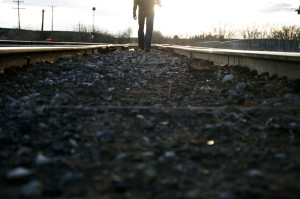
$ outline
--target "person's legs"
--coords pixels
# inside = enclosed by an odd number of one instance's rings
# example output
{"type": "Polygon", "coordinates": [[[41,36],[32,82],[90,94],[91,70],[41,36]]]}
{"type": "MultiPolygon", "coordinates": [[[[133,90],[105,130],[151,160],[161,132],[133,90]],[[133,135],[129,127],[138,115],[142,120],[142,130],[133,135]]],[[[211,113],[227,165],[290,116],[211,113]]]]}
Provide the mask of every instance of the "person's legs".
{"type": "Polygon", "coordinates": [[[152,36],[153,30],[154,14],[154,12],[148,12],[146,18],[147,18],[146,25],[146,29],[145,42],[144,47],[146,51],[150,49],[151,47],[152,36]]]}
{"type": "Polygon", "coordinates": [[[141,11],[141,9],[139,9],[138,20],[139,25],[138,36],[138,44],[141,49],[144,49],[144,30],[145,16],[145,12],[141,11]]]}

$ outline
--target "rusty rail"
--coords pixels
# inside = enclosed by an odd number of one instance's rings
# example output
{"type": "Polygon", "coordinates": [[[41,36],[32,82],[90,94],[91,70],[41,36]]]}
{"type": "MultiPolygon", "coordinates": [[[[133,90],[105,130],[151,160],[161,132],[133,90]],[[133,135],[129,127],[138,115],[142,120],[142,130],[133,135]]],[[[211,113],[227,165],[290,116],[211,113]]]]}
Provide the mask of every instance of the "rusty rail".
{"type": "Polygon", "coordinates": [[[34,64],[47,61],[52,62],[60,58],[67,58],[80,55],[87,54],[91,54],[104,52],[113,50],[117,48],[125,48],[129,45],[117,45],[107,44],[105,45],[95,45],[65,46],[61,46],[37,47],[33,46],[29,47],[0,47],[0,72],[3,72],[5,68],[12,66],[22,66],[28,64],[34,64]]]}
{"type": "Polygon", "coordinates": [[[105,43],[96,43],[78,42],[59,42],[41,41],[28,41],[10,40],[0,40],[0,46],[4,46],[21,45],[38,45],[53,46],[57,45],[59,46],[70,45],[105,45],[105,43]]]}
{"type": "Polygon", "coordinates": [[[155,45],[159,48],[164,49],[172,49],[175,53],[187,56],[187,57],[194,58],[202,59],[211,61],[219,65],[225,65],[242,66],[250,68],[251,70],[255,70],[259,73],[267,72],[271,75],[285,76],[290,79],[300,79],[300,53],[281,52],[261,51],[237,50],[226,49],[206,48],[200,48],[188,46],[157,45],[155,45]]]}

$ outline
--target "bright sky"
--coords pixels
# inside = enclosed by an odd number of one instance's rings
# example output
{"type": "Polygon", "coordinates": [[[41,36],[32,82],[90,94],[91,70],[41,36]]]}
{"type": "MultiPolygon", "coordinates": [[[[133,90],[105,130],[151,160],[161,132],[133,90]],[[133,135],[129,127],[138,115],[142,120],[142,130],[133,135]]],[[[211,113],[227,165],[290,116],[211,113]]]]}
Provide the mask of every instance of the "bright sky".
{"type": "MultiPolygon", "coordinates": [[[[235,28],[240,28],[254,23],[258,25],[266,24],[289,25],[300,24],[300,17],[294,10],[298,8],[300,4],[300,0],[162,0],[163,8],[156,7],[156,12],[154,29],[162,32],[163,34],[172,36],[177,34],[181,36],[199,34],[203,32],[211,31],[213,27],[226,24],[235,28]]],[[[133,0],[25,0],[20,5],[24,9],[20,11],[21,15],[21,28],[40,30],[41,24],[42,9],[45,9],[45,30],[51,30],[51,7],[48,5],[55,5],[54,12],[54,30],[74,30],[79,23],[92,26],[93,20],[93,14],[92,7],[96,7],[95,18],[95,26],[112,33],[117,33],[131,27],[134,31],[134,37],[138,28],[137,21],[132,20],[132,14],[133,0]]],[[[0,27],[14,28],[18,26],[17,10],[12,8],[17,8],[17,4],[11,0],[0,0],[0,27]]]]}

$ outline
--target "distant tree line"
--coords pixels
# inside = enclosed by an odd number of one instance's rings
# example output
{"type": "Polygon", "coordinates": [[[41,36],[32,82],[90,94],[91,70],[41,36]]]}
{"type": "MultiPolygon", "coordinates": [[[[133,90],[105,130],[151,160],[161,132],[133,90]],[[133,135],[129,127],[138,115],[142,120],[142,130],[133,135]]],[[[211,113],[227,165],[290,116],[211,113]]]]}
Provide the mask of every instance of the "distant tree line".
{"type": "Polygon", "coordinates": [[[232,26],[224,24],[226,25],[219,25],[218,27],[214,27],[211,32],[204,32],[200,34],[191,36],[180,36],[176,35],[172,37],[164,36],[158,30],[153,33],[153,43],[165,44],[186,45],[206,47],[225,48],[241,49],[256,50],[264,50],[287,51],[299,51],[300,33],[300,26],[296,25],[285,25],[281,26],[271,25],[265,25],[259,26],[256,24],[252,24],[245,27],[236,31],[232,26]]]}
{"type": "Polygon", "coordinates": [[[126,43],[131,43],[132,41],[131,37],[133,32],[131,28],[127,28],[126,30],[118,32],[116,35],[113,34],[96,27],[94,30],[91,26],[84,25],[79,23],[74,29],[75,30],[73,31],[77,33],[74,39],[79,42],[90,42],[91,40],[91,35],[94,34],[94,43],[121,43],[119,44],[126,43]]]}
{"type": "MultiPolygon", "coordinates": [[[[94,33],[90,27],[83,25],[77,25],[73,31],[44,31],[41,37],[41,31],[35,30],[27,30],[21,29],[21,40],[34,41],[44,41],[50,39],[60,42],[91,42],[91,35],[94,34],[94,38],[93,42],[96,43],[132,43],[132,34],[133,32],[131,28],[127,28],[125,31],[121,31],[114,35],[106,31],[104,31],[98,28],[95,28],[94,33]]],[[[19,40],[18,29],[16,28],[0,28],[0,40],[19,40]]]]}
{"type": "MultiPolygon", "coordinates": [[[[281,26],[271,25],[262,25],[252,24],[238,30],[229,25],[225,24],[214,27],[210,32],[202,32],[201,34],[189,36],[184,36],[180,35],[170,36],[163,35],[160,31],[153,31],[152,43],[163,44],[188,45],[195,46],[199,46],[200,43],[211,42],[222,42],[220,43],[235,41],[244,41],[243,46],[250,46],[249,48],[243,47],[242,49],[280,50],[289,51],[299,50],[300,32],[300,26],[296,25],[285,25],[281,26]]],[[[22,40],[45,40],[48,38],[52,38],[57,41],[66,42],[91,42],[91,35],[94,34],[93,42],[98,43],[128,43],[137,42],[137,38],[132,38],[133,32],[132,28],[128,28],[115,34],[110,33],[99,28],[94,29],[90,26],[78,23],[73,29],[73,31],[54,31],[53,33],[50,31],[45,31],[42,39],[40,31],[26,30],[21,30],[22,40]]],[[[18,39],[17,29],[8,29],[0,28],[0,39],[18,39]]]]}
{"type": "MultiPolygon", "coordinates": [[[[296,25],[284,25],[280,27],[273,25],[266,25],[258,26],[257,24],[253,24],[245,27],[239,30],[233,29],[232,26],[226,25],[221,25],[217,27],[214,27],[212,32],[204,33],[198,35],[190,36],[187,41],[186,38],[184,39],[186,43],[191,45],[201,41],[226,41],[240,39],[266,39],[289,40],[300,40],[300,26],[296,25]]],[[[175,36],[174,39],[175,41],[175,36]]]]}

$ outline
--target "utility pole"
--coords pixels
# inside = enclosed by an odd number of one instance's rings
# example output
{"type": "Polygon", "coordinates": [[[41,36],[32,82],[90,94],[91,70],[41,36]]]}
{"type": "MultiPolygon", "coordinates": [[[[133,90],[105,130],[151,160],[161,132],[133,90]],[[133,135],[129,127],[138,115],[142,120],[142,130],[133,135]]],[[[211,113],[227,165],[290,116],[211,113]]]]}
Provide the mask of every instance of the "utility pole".
{"type": "Polygon", "coordinates": [[[20,3],[23,3],[24,1],[17,0],[13,0],[14,3],[15,1],[18,5],[18,7],[13,9],[18,9],[18,36],[20,40],[21,38],[21,32],[20,17],[20,9],[26,9],[24,8],[20,8],[20,3]]]}
{"type": "Polygon", "coordinates": [[[52,7],[52,17],[51,30],[51,36],[53,39],[53,8],[58,6],[50,5],[48,6],[52,7]]]}
{"type": "Polygon", "coordinates": [[[95,19],[95,15],[96,7],[94,7],[92,8],[93,12],[93,32],[95,32],[95,25],[94,27],[95,19]]]}
{"type": "Polygon", "coordinates": [[[42,20],[41,33],[41,38],[39,38],[43,41],[44,40],[44,36],[43,32],[44,28],[44,14],[45,10],[43,8],[42,13],[42,20]]]}
{"type": "Polygon", "coordinates": [[[299,9],[295,10],[298,14],[299,16],[300,14],[300,7],[299,5],[299,9]]]}

